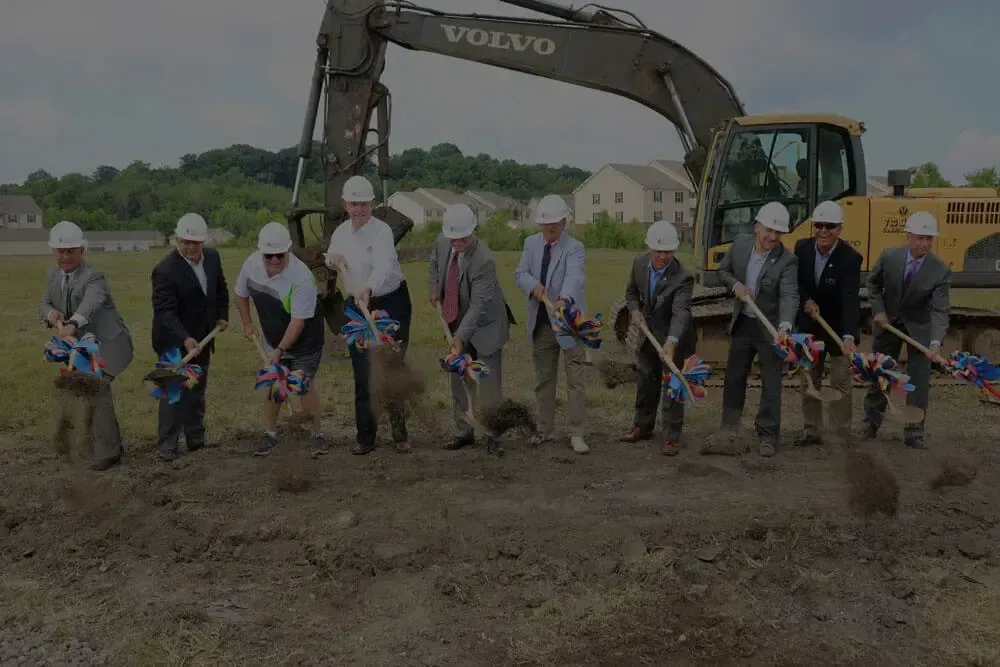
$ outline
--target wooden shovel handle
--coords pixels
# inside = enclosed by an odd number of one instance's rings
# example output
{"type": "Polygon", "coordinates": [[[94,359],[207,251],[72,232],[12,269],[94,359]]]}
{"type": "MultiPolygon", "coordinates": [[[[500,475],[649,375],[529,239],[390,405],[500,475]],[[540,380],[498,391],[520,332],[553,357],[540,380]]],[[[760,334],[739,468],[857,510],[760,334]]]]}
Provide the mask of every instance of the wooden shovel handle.
{"type": "Polygon", "coordinates": [[[693,391],[686,379],[669,355],[665,355],[662,346],[652,333],[643,319],[638,325],[659,355],[666,363],[670,369],[678,378],[683,384],[692,404],[696,403],[693,391]]]}
{"type": "MultiPolygon", "coordinates": [[[[467,399],[468,409],[465,414],[474,428],[482,429],[481,425],[474,415],[472,394],[468,384],[465,379],[475,382],[475,378],[472,374],[470,369],[462,379],[462,384],[466,394],[467,399]]],[[[455,340],[444,315],[443,306],[439,300],[435,305],[449,349],[455,351],[455,340]]]]}
{"type": "Polygon", "coordinates": [[[839,336],[836,333],[826,320],[818,313],[814,317],[814,318],[839,346],[843,352],[843,349],[845,344],[843,339],[839,336]]]}
{"type": "Polygon", "coordinates": [[[774,339],[779,336],[778,332],[759,308],[751,296],[747,294],[740,299],[749,306],[754,312],[759,322],[765,326],[774,339]]]}
{"type": "Polygon", "coordinates": [[[220,329],[218,324],[207,336],[198,343],[196,347],[185,355],[182,359],[180,363],[182,366],[190,362],[194,358],[200,354],[206,344],[209,342],[219,333],[220,329]]]}
{"type": "Polygon", "coordinates": [[[362,304],[358,301],[358,296],[361,290],[354,284],[346,265],[342,263],[338,263],[337,267],[340,274],[344,279],[345,286],[350,294],[355,298],[355,303],[361,311],[377,341],[379,333],[374,318],[366,305],[362,304]]]}
{"type": "Polygon", "coordinates": [[[897,328],[887,322],[885,325],[880,325],[884,328],[922,352],[926,356],[930,359],[931,355],[929,348],[923,345],[913,338],[901,331],[897,328]]]}

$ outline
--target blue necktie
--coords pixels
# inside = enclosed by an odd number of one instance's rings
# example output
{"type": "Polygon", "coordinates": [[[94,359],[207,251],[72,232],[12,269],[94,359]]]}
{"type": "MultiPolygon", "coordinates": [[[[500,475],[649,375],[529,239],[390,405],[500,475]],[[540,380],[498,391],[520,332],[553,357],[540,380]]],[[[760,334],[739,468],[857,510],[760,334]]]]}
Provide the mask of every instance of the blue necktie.
{"type": "MultiPolygon", "coordinates": [[[[539,282],[544,286],[546,285],[547,275],[551,257],[551,244],[547,243],[544,246],[539,282]]],[[[549,322],[549,317],[547,308],[543,304],[539,304],[538,316],[536,322],[536,326],[549,322]]]]}

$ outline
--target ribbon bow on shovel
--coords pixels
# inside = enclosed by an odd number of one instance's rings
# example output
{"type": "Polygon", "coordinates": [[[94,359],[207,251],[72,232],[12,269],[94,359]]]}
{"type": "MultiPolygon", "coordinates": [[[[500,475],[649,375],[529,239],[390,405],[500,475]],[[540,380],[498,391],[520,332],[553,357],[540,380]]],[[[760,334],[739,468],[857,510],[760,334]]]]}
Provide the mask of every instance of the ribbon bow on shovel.
{"type": "MultiPolygon", "coordinates": [[[[918,423],[923,419],[924,411],[914,406],[906,406],[902,412],[889,400],[891,395],[912,392],[915,387],[910,382],[909,376],[898,370],[898,362],[890,356],[880,353],[872,353],[865,355],[855,351],[850,357],[850,366],[853,376],[859,381],[867,385],[877,387],[886,399],[888,412],[894,417],[902,417],[904,422],[918,423]]],[[[818,313],[813,317],[838,345],[843,352],[845,343],[822,316],[818,313]]]]}
{"type": "Polygon", "coordinates": [[[88,333],[78,339],[72,336],[63,337],[53,336],[45,346],[43,356],[44,360],[54,363],[61,363],[65,366],[59,370],[59,376],[56,382],[58,386],[86,394],[96,392],[104,372],[105,363],[99,355],[99,346],[93,333],[88,333]]]}
{"type": "Polygon", "coordinates": [[[782,340],[778,332],[750,296],[747,294],[740,298],[754,311],[756,318],[767,330],[774,340],[773,348],[777,356],[791,363],[793,367],[793,372],[801,368],[806,371],[804,376],[807,383],[807,394],[818,400],[826,402],[840,399],[844,395],[839,391],[831,387],[818,390],[814,384],[810,371],[818,364],[820,354],[825,348],[824,341],[816,339],[813,335],[798,333],[788,335],[786,339],[782,340]]]}
{"type": "Polygon", "coordinates": [[[303,396],[309,392],[309,381],[301,370],[291,371],[285,366],[277,362],[271,362],[258,337],[253,336],[254,343],[265,366],[257,371],[254,391],[266,388],[268,400],[280,405],[287,401],[289,395],[303,396]]]}
{"type": "Polygon", "coordinates": [[[144,377],[144,382],[155,386],[151,391],[151,397],[158,400],[166,399],[169,404],[175,404],[180,400],[183,389],[189,389],[194,387],[204,378],[204,370],[200,365],[188,363],[194,358],[200,354],[204,348],[220,331],[220,327],[216,326],[210,333],[181,359],[179,348],[174,347],[165,352],[156,363],[155,368],[144,377]]]}
{"type": "Polygon", "coordinates": [[[698,406],[698,401],[706,396],[704,385],[710,374],[710,367],[694,354],[685,360],[684,371],[677,367],[674,361],[664,350],[662,346],[649,329],[645,321],[641,320],[637,324],[670,371],[663,372],[663,384],[669,398],[687,407],[698,406]]]}
{"type": "Polygon", "coordinates": [[[459,353],[456,349],[455,339],[444,316],[442,303],[438,302],[436,307],[448,345],[450,351],[448,355],[440,359],[441,368],[446,371],[456,373],[461,378],[463,387],[465,391],[467,400],[467,409],[465,414],[474,428],[480,428],[481,424],[476,418],[474,413],[472,393],[466,380],[478,383],[479,379],[489,374],[489,369],[483,362],[472,359],[468,353],[459,353]]]}
{"type": "Polygon", "coordinates": [[[349,271],[344,263],[338,263],[338,270],[361,313],[350,307],[345,305],[345,313],[350,320],[340,328],[347,345],[352,345],[359,349],[371,349],[381,343],[396,344],[393,335],[400,329],[400,323],[390,318],[388,312],[382,310],[370,311],[367,306],[357,299],[360,292],[356,284],[348,284],[351,280],[349,271]]]}
{"type": "Polygon", "coordinates": [[[584,346],[586,364],[592,364],[590,349],[600,349],[602,341],[600,337],[602,326],[599,312],[590,320],[576,307],[575,300],[571,297],[566,297],[561,300],[561,305],[552,303],[548,296],[543,293],[541,300],[549,312],[550,316],[551,327],[561,347],[571,348],[576,346],[577,341],[582,342],[584,346]]]}

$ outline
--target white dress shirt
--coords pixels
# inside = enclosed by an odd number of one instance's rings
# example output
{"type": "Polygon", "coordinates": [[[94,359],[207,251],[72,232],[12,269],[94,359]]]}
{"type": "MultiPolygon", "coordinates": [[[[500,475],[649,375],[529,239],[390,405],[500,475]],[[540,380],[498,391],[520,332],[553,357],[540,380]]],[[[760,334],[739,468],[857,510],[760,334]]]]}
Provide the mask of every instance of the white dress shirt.
{"type": "Polygon", "coordinates": [[[357,289],[370,288],[372,297],[377,298],[397,290],[405,279],[397,255],[392,230],[387,223],[373,216],[366,224],[356,229],[352,221],[348,220],[339,226],[332,234],[328,248],[326,262],[328,267],[335,268],[330,261],[329,257],[335,254],[342,255],[347,263],[349,279],[345,284],[349,290],[353,287],[357,289]]]}
{"type": "Polygon", "coordinates": [[[203,292],[207,295],[207,275],[204,266],[204,255],[202,255],[198,262],[194,262],[184,257],[185,261],[187,262],[194,272],[203,292]]]}

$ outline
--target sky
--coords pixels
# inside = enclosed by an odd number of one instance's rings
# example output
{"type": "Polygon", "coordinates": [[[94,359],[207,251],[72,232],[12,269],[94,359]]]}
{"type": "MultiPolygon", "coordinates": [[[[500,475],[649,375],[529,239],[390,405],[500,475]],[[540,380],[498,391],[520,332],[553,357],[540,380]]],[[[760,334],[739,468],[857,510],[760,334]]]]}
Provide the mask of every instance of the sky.
{"type": "MultiPolygon", "coordinates": [[[[107,164],[123,167],[134,160],[177,166],[180,156],[242,142],[275,151],[296,144],[301,131],[324,0],[73,0],[3,0],[3,35],[0,54],[0,182],[19,182],[38,167],[57,175],[107,164]]],[[[838,113],[862,120],[869,175],[933,160],[953,181],[982,166],[1000,165],[1000,86],[996,86],[995,27],[1000,24],[1000,3],[985,1],[871,0],[617,0],[613,6],[634,12],[651,28],[680,43],[706,60],[732,84],[749,113],[805,111],[838,113]]],[[[568,164],[594,170],[607,162],[646,163],[656,158],[679,159],[682,154],[675,127],[655,111],[608,93],[390,45],[383,79],[393,95],[391,153],[451,141],[467,154],[485,153],[529,163],[568,164]]],[[[429,9],[539,18],[537,14],[492,0],[421,0],[429,9]]]]}

